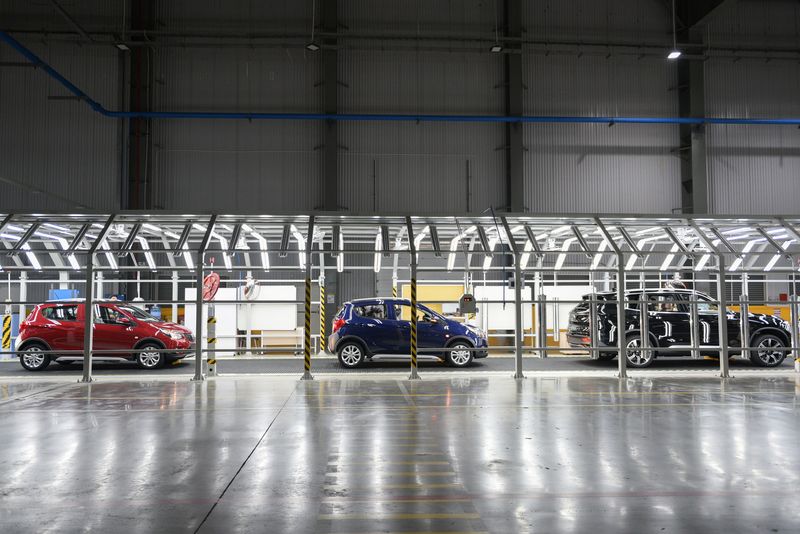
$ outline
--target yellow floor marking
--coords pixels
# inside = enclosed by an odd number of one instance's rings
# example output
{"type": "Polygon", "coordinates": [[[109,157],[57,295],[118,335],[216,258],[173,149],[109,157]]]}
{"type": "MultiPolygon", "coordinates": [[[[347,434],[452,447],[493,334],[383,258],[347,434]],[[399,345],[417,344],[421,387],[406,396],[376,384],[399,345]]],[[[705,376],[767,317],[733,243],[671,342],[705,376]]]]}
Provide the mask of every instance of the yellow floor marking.
{"type": "Polygon", "coordinates": [[[444,483],[424,484],[410,483],[408,484],[379,484],[367,486],[354,486],[335,484],[323,486],[324,489],[333,491],[345,489],[348,490],[361,490],[378,491],[388,489],[433,489],[446,488],[461,487],[461,483],[444,483]]]}
{"type": "Polygon", "coordinates": [[[422,520],[439,519],[460,519],[471,520],[480,519],[480,515],[476,513],[399,513],[379,514],[323,514],[319,516],[319,520],[413,520],[418,519],[422,520]]]}
{"type": "Polygon", "coordinates": [[[430,472],[426,471],[418,472],[414,471],[406,472],[386,472],[371,470],[368,471],[360,470],[358,471],[339,471],[327,472],[325,476],[330,476],[342,474],[351,475],[357,475],[378,474],[382,476],[396,476],[400,477],[413,476],[429,477],[430,476],[436,477],[443,476],[454,476],[456,472],[450,471],[442,471],[438,472],[434,471],[430,472]]]}
{"type": "Polygon", "coordinates": [[[390,461],[386,462],[382,461],[341,463],[337,462],[328,462],[327,465],[339,466],[368,465],[372,466],[377,465],[448,465],[451,463],[447,461],[429,461],[426,460],[422,461],[390,461]]]}
{"type": "Polygon", "coordinates": [[[450,456],[444,452],[430,452],[408,451],[398,451],[391,454],[385,454],[381,456],[369,456],[356,452],[345,453],[337,452],[332,453],[331,456],[336,456],[340,458],[360,458],[366,460],[371,458],[376,459],[385,458],[391,456],[450,456]]]}
{"type": "MultiPolygon", "coordinates": [[[[753,391],[732,392],[717,390],[691,390],[669,391],[670,390],[658,391],[624,392],[610,391],[582,392],[555,392],[551,395],[558,396],[603,395],[660,395],[683,394],[701,394],[714,393],[729,394],[733,393],[738,394],[779,394],[792,395],[795,393],[787,392],[753,391]]],[[[471,393],[448,393],[409,393],[408,395],[400,394],[358,393],[318,395],[312,394],[303,395],[306,397],[402,397],[408,396],[413,397],[432,397],[481,396],[481,394],[471,393]]]]}

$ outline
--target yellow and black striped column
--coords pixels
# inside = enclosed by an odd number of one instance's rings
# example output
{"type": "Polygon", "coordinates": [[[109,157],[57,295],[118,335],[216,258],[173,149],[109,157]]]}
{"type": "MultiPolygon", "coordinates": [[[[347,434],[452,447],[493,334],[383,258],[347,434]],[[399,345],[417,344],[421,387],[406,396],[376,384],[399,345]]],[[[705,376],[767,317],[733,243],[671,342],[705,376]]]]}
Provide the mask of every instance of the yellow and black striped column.
{"type": "Polygon", "coordinates": [[[217,339],[216,336],[216,319],[213,305],[208,305],[207,332],[207,370],[208,376],[216,376],[216,352],[213,352],[216,346],[217,339]]]}
{"type": "Polygon", "coordinates": [[[319,345],[321,353],[325,353],[327,348],[326,329],[326,309],[325,282],[324,278],[320,278],[319,283],[319,294],[320,298],[319,311],[320,320],[319,335],[319,345]]]}
{"type": "Polygon", "coordinates": [[[393,281],[392,290],[392,296],[393,298],[397,298],[397,288],[396,281],[393,281]]]}
{"type": "Polygon", "coordinates": [[[2,350],[11,350],[11,341],[12,319],[11,315],[4,315],[2,325],[2,350]]]}
{"type": "Polygon", "coordinates": [[[304,373],[302,377],[303,380],[308,380],[313,379],[311,372],[311,279],[308,275],[305,280],[304,322],[304,373]]]}
{"type": "MultiPolygon", "coordinates": [[[[416,274],[415,272],[411,279],[411,319],[410,323],[411,329],[411,341],[410,345],[411,353],[411,373],[408,379],[418,379],[419,377],[417,371],[417,330],[417,285],[416,274]]],[[[412,270],[416,271],[415,266],[412,270]]]]}

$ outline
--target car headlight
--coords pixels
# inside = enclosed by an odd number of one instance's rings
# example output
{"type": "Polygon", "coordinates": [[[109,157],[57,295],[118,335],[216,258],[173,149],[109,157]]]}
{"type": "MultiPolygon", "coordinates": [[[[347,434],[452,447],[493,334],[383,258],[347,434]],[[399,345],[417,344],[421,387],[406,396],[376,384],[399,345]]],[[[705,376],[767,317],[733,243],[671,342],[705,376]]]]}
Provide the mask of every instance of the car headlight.
{"type": "Polygon", "coordinates": [[[790,324],[788,321],[782,320],[780,321],[780,325],[784,330],[789,331],[790,329],[790,324]]]}
{"type": "Polygon", "coordinates": [[[183,332],[177,330],[161,329],[161,332],[167,336],[174,340],[181,340],[185,337],[183,332]]]}
{"type": "Polygon", "coordinates": [[[482,338],[486,337],[485,333],[479,328],[471,325],[467,325],[467,328],[473,333],[478,336],[482,338]]]}

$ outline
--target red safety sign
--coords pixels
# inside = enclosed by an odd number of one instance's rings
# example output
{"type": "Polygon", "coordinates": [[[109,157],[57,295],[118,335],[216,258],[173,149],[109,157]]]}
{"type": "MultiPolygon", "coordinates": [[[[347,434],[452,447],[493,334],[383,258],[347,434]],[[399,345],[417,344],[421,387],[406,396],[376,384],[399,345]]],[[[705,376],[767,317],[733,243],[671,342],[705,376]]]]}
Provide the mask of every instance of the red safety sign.
{"type": "Polygon", "coordinates": [[[208,301],[212,300],[215,296],[219,288],[220,282],[220,276],[215,272],[211,272],[204,278],[203,285],[203,300],[208,301]]]}

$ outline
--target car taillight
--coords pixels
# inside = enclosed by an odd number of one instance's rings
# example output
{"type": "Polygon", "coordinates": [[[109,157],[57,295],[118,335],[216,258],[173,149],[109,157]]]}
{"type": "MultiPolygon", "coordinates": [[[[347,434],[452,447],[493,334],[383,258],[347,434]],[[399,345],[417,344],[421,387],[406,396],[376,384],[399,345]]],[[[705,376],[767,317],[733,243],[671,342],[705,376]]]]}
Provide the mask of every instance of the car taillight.
{"type": "Polygon", "coordinates": [[[333,324],[333,331],[334,333],[338,331],[345,323],[345,320],[342,318],[336,318],[333,324]]]}

